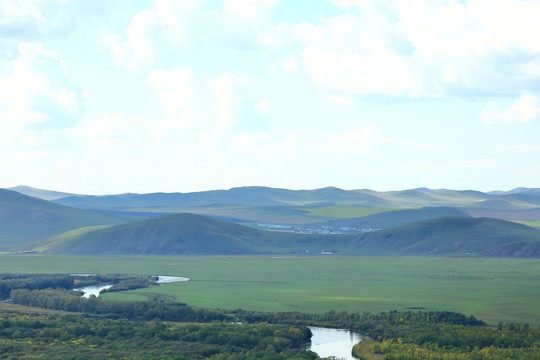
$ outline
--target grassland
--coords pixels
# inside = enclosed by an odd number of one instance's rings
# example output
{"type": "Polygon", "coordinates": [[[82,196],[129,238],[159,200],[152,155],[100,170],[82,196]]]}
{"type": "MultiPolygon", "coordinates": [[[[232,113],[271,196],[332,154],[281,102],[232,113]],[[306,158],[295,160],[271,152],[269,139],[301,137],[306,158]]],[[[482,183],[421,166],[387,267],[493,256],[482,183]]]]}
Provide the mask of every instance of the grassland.
{"type": "Polygon", "coordinates": [[[144,299],[151,294],[162,294],[195,306],[228,309],[239,308],[264,311],[296,311],[323,312],[331,309],[372,312],[424,308],[428,310],[452,310],[475,316],[492,324],[502,321],[526,322],[536,326],[540,325],[540,259],[401,257],[300,257],[242,256],[170,256],[77,256],[45,255],[0,255],[0,272],[27,273],[127,273],[189,276],[193,281],[171,284],[121,293],[106,294],[106,299],[144,299]]]}
{"type": "Polygon", "coordinates": [[[392,208],[370,207],[341,206],[340,206],[319,206],[315,207],[299,208],[299,210],[303,210],[308,212],[309,216],[313,216],[327,218],[345,219],[352,218],[362,217],[377,214],[383,212],[401,210],[401,208],[392,208]]]}
{"type": "Polygon", "coordinates": [[[540,228],[540,220],[533,221],[521,220],[523,221],[516,220],[514,222],[526,225],[531,227],[540,228]]]}

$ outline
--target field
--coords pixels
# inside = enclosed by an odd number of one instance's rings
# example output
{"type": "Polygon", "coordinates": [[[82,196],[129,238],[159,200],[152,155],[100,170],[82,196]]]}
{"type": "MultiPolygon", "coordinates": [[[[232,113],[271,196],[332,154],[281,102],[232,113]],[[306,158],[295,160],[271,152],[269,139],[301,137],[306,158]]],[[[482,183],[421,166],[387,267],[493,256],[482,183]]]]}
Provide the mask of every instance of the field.
{"type": "Polygon", "coordinates": [[[333,309],[338,310],[379,312],[380,311],[418,309],[456,311],[475,316],[492,324],[502,321],[509,322],[525,322],[536,326],[540,325],[540,259],[401,257],[331,257],[214,256],[171,257],[145,256],[82,256],[38,255],[0,255],[0,272],[27,273],[127,273],[188,276],[192,281],[105,295],[108,299],[145,299],[148,294],[162,294],[195,306],[211,308],[258,310],[263,311],[292,311],[323,312],[333,309]]]}

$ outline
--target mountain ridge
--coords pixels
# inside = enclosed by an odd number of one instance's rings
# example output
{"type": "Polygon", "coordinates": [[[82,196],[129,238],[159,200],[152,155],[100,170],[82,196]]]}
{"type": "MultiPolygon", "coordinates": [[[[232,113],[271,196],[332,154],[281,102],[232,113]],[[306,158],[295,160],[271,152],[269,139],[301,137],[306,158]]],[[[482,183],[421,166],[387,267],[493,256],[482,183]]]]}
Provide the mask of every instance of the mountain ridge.
{"type": "Polygon", "coordinates": [[[10,190],[0,189],[0,249],[7,250],[47,237],[85,226],[118,224],[124,222],[120,217],[96,213],[87,210],[70,208],[59,204],[25,195],[10,190]]]}
{"type": "Polygon", "coordinates": [[[533,189],[524,190],[518,193],[505,193],[499,194],[485,193],[473,190],[453,190],[445,189],[433,190],[422,188],[396,191],[380,192],[365,189],[359,190],[347,190],[331,187],[309,190],[294,190],[256,186],[231,188],[227,190],[214,190],[185,193],[177,192],[168,194],[163,192],[143,194],[130,193],[113,195],[74,195],[52,200],[57,203],[72,207],[90,209],[128,209],[150,207],[175,207],[180,208],[218,204],[273,206],[307,206],[311,204],[328,204],[354,206],[381,207],[410,207],[433,206],[473,207],[490,207],[489,201],[500,201],[501,206],[510,209],[518,209],[540,207],[540,191],[533,189]]]}

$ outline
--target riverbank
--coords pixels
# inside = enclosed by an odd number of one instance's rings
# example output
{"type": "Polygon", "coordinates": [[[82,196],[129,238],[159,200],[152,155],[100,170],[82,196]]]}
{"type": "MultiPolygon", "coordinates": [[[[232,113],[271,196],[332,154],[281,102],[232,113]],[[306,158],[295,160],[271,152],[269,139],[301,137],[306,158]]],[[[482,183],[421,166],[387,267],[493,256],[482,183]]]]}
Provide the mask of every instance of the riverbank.
{"type": "Polygon", "coordinates": [[[353,346],[352,355],[356,358],[360,360],[383,360],[385,355],[380,354],[376,354],[372,352],[373,347],[377,342],[371,339],[364,338],[361,342],[353,346]]]}

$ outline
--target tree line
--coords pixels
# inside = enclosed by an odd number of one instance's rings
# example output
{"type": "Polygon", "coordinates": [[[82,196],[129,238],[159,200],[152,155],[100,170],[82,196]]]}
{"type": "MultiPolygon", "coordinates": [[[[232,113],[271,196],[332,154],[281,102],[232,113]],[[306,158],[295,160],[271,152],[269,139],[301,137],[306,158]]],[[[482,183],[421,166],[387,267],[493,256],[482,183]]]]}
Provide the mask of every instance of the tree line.
{"type": "Polygon", "coordinates": [[[0,274],[0,299],[8,299],[12,290],[17,289],[31,289],[29,290],[50,288],[57,289],[72,289],[74,285],[74,281],[73,277],[67,274],[0,274]]]}
{"type": "Polygon", "coordinates": [[[194,359],[233,360],[262,359],[274,360],[297,359],[317,359],[316,354],[305,350],[304,345],[311,338],[311,333],[307,327],[287,326],[267,324],[248,324],[240,325],[224,323],[202,324],[174,324],[157,321],[140,321],[67,315],[63,316],[50,315],[46,316],[0,313],[0,359],[33,359],[37,358],[58,359],[98,359],[111,358],[134,359],[148,358],[157,359],[194,359]]]}
{"type": "Polygon", "coordinates": [[[30,290],[26,289],[16,289],[11,292],[11,298],[13,303],[40,308],[109,316],[109,317],[144,320],[178,321],[185,322],[203,322],[222,321],[227,319],[226,313],[217,311],[205,309],[195,309],[183,303],[177,303],[165,302],[161,298],[157,297],[147,301],[118,301],[104,300],[94,297],[86,298],[82,297],[77,293],[72,291],[56,289],[30,290]]]}
{"type": "MultiPolygon", "coordinates": [[[[71,311],[81,315],[55,318],[21,317],[10,318],[6,313],[0,323],[1,360],[5,344],[15,347],[6,354],[29,349],[20,339],[47,338],[53,346],[65,341],[68,349],[77,346],[103,345],[113,351],[132,344],[132,337],[141,338],[141,346],[154,351],[149,339],[157,339],[173,355],[172,342],[178,341],[193,352],[183,358],[245,359],[256,358],[280,359],[284,358],[314,359],[313,355],[303,349],[302,345],[309,341],[310,334],[306,326],[317,326],[348,329],[359,332],[376,341],[370,348],[375,353],[384,354],[384,359],[391,360],[429,359],[433,360],[462,359],[540,359],[540,329],[525,324],[509,323],[491,327],[475,317],[449,311],[395,311],[376,313],[336,311],[332,310],[325,313],[305,313],[297,312],[263,313],[239,309],[232,311],[201,309],[155,297],[145,301],[112,301],[94,297],[88,299],[81,297],[79,293],[68,290],[69,278],[60,275],[26,276],[3,276],[0,280],[4,290],[11,289],[10,295],[13,303],[48,309],[71,311]],[[208,323],[212,324],[177,325],[171,322],[208,323]],[[31,329],[40,329],[38,335],[31,329]],[[241,321],[243,325],[230,325],[241,321]],[[42,288],[50,285],[55,288],[42,288]]],[[[144,351],[134,344],[133,352],[144,351]]]]}

